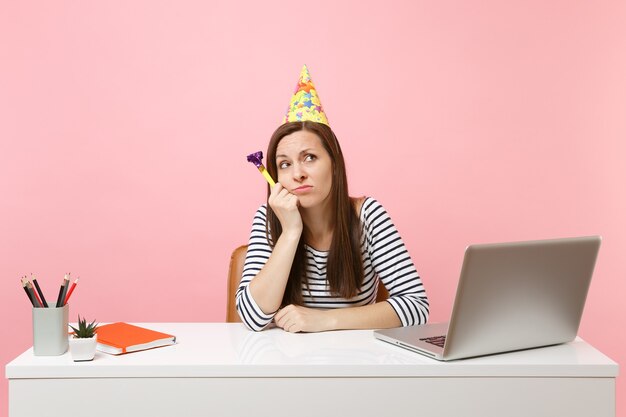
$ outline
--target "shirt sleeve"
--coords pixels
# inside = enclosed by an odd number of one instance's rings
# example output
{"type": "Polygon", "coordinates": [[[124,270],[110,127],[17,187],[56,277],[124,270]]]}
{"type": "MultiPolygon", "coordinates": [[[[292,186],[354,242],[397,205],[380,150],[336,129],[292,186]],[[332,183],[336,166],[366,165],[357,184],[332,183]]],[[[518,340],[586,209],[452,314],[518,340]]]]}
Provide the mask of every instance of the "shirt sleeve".
{"type": "Polygon", "coordinates": [[[266,206],[262,205],[257,211],[254,217],[241,279],[236,295],[236,308],[243,323],[250,329],[256,331],[263,330],[273,319],[275,312],[268,314],[264,313],[253,298],[249,288],[250,282],[261,270],[268,260],[272,252],[266,233],[266,206]]]}
{"type": "Polygon", "coordinates": [[[388,291],[390,296],[387,301],[395,310],[403,326],[422,324],[426,323],[429,315],[429,302],[422,281],[399,233],[385,209],[379,202],[372,198],[367,198],[363,206],[363,230],[373,268],[388,291]]]}

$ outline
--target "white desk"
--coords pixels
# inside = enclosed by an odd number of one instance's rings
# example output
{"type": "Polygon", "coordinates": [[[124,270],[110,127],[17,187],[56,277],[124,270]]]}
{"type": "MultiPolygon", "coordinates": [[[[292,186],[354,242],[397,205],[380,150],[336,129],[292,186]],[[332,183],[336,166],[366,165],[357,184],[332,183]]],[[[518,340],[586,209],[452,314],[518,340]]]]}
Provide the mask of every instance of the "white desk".
{"type": "Polygon", "coordinates": [[[6,366],[6,376],[9,380],[9,417],[28,416],[202,416],[355,416],[416,415],[431,411],[446,416],[615,416],[615,381],[619,366],[581,339],[564,345],[447,363],[439,362],[374,339],[371,331],[343,331],[312,334],[288,334],[277,328],[254,334],[239,324],[209,323],[139,323],[144,326],[177,335],[178,345],[118,356],[97,353],[93,362],[74,363],[68,354],[56,357],[34,357],[30,348],[6,366]]]}

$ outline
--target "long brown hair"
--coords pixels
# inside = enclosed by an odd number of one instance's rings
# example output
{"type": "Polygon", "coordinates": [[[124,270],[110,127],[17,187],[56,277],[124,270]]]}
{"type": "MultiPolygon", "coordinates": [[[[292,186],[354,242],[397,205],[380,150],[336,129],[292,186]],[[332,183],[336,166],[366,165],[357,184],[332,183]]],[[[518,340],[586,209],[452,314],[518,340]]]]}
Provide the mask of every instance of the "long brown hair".
{"type": "MultiPolygon", "coordinates": [[[[333,172],[330,196],[333,207],[331,222],[334,226],[333,236],[327,259],[327,278],[331,294],[345,298],[350,298],[357,295],[364,278],[361,250],[361,229],[359,217],[349,195],[344,158],[338,141],[333,131],[325,124],[307,121],[303,122],[292,122],[281,125],[271,137],[267,153],[267,168],[272,178],[277,178],[276,152],[279,142],[286,136],[298,131],[305,130],[316,134],[331,158],[333,172]]],[[[306,284],[306,257],[304,237],[302,235],[294,258],[284,295],[282,305],[294,304],[303,305],[302,287],[306,284]]],[[[268,203],[270,192],[268,188],[267,220],[268,238],[271,232],[270,244],[272,248],[282,232],[280,222],[268,203]]]]}

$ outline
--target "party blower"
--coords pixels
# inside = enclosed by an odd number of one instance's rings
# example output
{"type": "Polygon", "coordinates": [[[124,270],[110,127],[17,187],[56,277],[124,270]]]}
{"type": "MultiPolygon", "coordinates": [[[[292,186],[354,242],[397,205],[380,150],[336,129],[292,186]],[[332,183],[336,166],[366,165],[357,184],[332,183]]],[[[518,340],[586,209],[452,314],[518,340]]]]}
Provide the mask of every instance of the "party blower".
{"type": "Polygon", "coordinates": [[[270,185],[272,188],[275,184],[275,182],[272,178],[269,173],[266,169],[262,162],[263,156],[262,150],[257,152],[247,156],[247,161],[253,163],[262,174],[270,185]]]}

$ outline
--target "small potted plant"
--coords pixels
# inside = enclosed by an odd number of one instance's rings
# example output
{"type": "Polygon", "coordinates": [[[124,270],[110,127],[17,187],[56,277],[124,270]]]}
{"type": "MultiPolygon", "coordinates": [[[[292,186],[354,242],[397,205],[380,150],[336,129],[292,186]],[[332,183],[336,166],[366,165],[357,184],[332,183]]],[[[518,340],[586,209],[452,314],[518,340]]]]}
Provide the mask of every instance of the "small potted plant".
{"type": "Polygon", "coordinates": [[[98,324],[94,321],[87,325],[87,321],[84,317],[81,319],[79,314],[78,319],[78,327],[70,326],[74,332],[69,341],[71,355],[74,361],[89,361],[94,359],[97,343],[97,336],[96,332],[98,324]]]}

